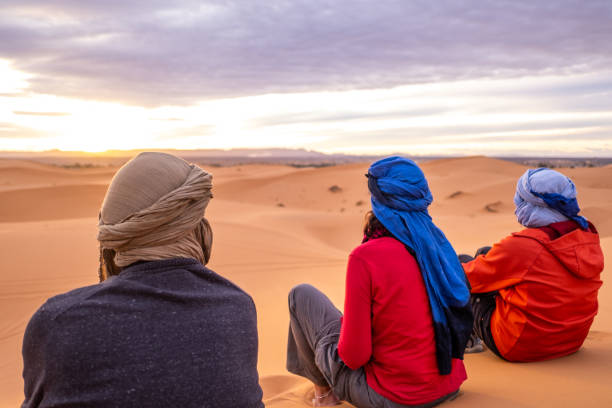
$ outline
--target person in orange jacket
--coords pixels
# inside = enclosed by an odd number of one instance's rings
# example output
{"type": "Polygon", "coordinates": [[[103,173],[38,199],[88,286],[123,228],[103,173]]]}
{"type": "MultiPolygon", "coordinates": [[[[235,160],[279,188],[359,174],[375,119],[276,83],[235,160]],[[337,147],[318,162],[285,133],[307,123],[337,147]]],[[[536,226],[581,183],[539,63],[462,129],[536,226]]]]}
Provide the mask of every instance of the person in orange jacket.
{"type": "Polygon", "coordinates": [[[519,180],[514,200],[518,220],[526,229],[512,234],[490,248],[481,248],[474,258],[464,255],[459,256],[471,286],[474,317],[474,332],[495,354],[509,361],[526,362],[557,358],[576,352],[584,342],[598,309],[597,294],[602,282],[599,278],[605,264],[597,231],[593,225],[578,214],[580,210],[576,198],[576,188],[569,178],[554,170],[540,168],[528,170],[519,180]]]}

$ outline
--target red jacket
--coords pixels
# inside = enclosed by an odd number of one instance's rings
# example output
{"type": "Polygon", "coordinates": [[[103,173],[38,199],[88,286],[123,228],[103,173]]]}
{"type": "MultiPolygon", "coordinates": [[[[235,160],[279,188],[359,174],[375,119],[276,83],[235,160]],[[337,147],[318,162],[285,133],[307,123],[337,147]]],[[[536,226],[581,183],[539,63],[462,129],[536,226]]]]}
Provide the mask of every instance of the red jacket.
{"type": "Polygon", "coordinates": [[[338,350],[341,358],[347,366],[353,369],[364,367],[369,386],[388,399],[406,405],[427,403],[456,390],[467,377],[463,362],[454,359],[451,375],[439,376],[435,353],[434,332],[431,313],[427,294],[420,270],[414,258],[406,249],[402,243],[393,238],[387,237],[371,240],[357,247],[350,255],[347,270],[345,304],[338,350]]]}
{"type": "Polygon", "coordinates": [[[599,278],[604,262],[598,235],[593,227],[588,231],[582,231],[572,220],[542,228],[529,228],[513,234],[494,245],[489,252],[464,265],[465,270],[472,287],[472,293],[482,293],[500,290],[496,300],[496,309],[491,318],[491,331],[496,346],[503,357],[511,361],[537,361],[555,358],[570,354],[578,350],[584,341],[598,309],[597,292],[602,283],[599,278]]]}

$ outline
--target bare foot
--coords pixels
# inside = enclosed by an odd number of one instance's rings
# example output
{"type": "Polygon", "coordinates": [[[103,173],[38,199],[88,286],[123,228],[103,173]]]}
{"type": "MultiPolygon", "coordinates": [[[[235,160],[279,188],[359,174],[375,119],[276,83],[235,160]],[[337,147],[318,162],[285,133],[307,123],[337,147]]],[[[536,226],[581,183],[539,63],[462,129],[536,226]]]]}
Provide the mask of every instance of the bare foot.
{"type": "Polygon", "coordinates": [[[341,402],[335,395],[330,387],[323,387],[315,385],[315,397],[312,401],[314,407],[318,407],[331,406],[339,405],[341,402]]]}

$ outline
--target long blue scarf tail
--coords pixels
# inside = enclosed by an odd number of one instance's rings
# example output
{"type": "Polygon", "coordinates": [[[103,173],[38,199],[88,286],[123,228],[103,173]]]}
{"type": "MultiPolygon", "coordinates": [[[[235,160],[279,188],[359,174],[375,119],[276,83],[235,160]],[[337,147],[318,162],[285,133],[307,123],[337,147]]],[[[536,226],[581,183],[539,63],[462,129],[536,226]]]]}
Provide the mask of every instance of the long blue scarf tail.
{"type": "Polygon", "coordinates": [[[368,174],[368,185],[372,195],[372,206],[374,214],[385,227],[399,240],[414,251],[423,277],[431,308],[436,345],[436,357],[440,374],[449,374],[452,369],[452,358],[463,358],[465,346],[472,330],[473,318],[469,301],[470,295],[463,269],[452,246],[440,229],[436,227],[426,209],[433,199],[422,171],[411,160],[399,157],[391,157],[375,162],[370,168],[368,174]]]}

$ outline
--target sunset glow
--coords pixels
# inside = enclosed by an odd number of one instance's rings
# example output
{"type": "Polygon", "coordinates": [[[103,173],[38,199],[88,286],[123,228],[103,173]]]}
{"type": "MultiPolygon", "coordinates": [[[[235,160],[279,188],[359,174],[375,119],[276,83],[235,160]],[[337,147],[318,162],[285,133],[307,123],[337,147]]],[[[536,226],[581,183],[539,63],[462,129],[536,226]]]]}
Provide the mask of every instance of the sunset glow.
{"type": "MultiPolygon", "coordinates": [[[[586,39],[583,49],[567,59],[564,46],[581,37],[570,31],[543,33],[560,41],[535,51],[518,43],[489,40],[491,50],[472,60],[458,51],[472,52],[481,45],[471,33],[473,23],[485,32],[491,28],[486,21],[470,22],[467,13],[457,32],[444,32],[447,19],[456,19],[450,9],[428,16],[448,38],[465,37],[466,45],[433,44],[438,40],[425,38],[407,48],[389,48],[389,52],[401,53],[410,48],[418,58],[384,63],[385,54],[371,56],[370,71],[355,63],[362,55],[353,50],[329,52],[324,38],[313,38],[311,46],[322,50],[329,60],[305,59],[296,67],[276,39],[288,28],[258,27],[254,15],[243,21],[245,9],[212,4],[171,8],[152,8],[141,17],[159,25],[158,30],[143,31],[138,22],[125,16],[123,29],[97,25],[101,14],[112,17],[117,10],[71,3],[33,7],[0,6],[2,24],[17,30],[13,41],[22,41],[26,50],[0,46],[0,150],[40,151],[54,149],[99,152],[111,149],[177,148],[182,149],[287,147],[359,154],[401,152],[419,155],[612,155],[612,62],[599,37],[586,39]],[[244,22],[243,32],[229,32],[217,49],[214,41],[196,42],[183,31],[195,28],[205,35],[222,21],[244,22]],[[249,54],[249,62],[242,59],[253,50],[242,48],[251,31],[263,35],[259,53],[249,54]],[[30,42],[20,39],[26,33],[36,39],[42,32],[65,36],[63,42],[30,42]],[[216,55],[217,63],[201,59],[179,41],[185,41],[216,55]],[[449,62],[441,63],[429,53],[435,46],[446,48],[449,62]],[[150,35],[160,43],[141,48],[140,40],[150,35]],[[277,66],[260,55],[273,54],[277,66]],[[75,60],[65,52],[72,49],[75,60]]],[[[602,28],[602,40],[610,26],[599,18],[601,10],[593,10],[581,17],[602,28]]],[[[288,8],[282,12],[303,30],[308,30],[297,9],[288,8]]],[[[521,37],[512,21],[520,16],[508,15],[499,30],[521,37]]],[[[382,20],[377,20],[384,44],[392,43],[394,32],[386,31],[382,20]]],[[[327,23],[343,25],[341,6],[334,20],[327,23]]],[[[392,8],[378,11],[393,20],[392,8]]],[[[554,21],[544,23],[559,30],[554,21]]],[[[345,37],[333,38],[339,45],[345,37]]]]}

